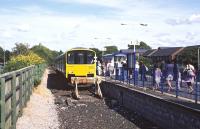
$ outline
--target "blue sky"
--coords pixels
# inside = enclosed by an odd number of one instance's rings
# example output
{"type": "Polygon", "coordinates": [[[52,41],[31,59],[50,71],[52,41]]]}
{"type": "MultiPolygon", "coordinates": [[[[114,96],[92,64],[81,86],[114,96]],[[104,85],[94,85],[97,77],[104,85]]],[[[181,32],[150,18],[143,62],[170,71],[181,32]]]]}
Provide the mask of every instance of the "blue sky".
{"type": "Polygon", "coordinates": [[[5,0],[0,2],[0,18],[1,22],[0,27],[0,45],[11,50],[16,42],[28,43],[32,46],[41,43],[53,50],[61,50],[65,51],[70,48],[79,46],[92,47],[96,47],[100,49],[107,45],[115,45],[119,48],[127,48],[127,46],[132,40],[133,42],[140,41],[144,41],[153,48],[156,48],[160,46],[183,46],[200,44],[200,2],[197,0],[5,0]],[[148,24],[148,26],[141,26],[140,23],[148,24]],[[124,26],[119,25],[122,23],[128,24],[124,26]]]}

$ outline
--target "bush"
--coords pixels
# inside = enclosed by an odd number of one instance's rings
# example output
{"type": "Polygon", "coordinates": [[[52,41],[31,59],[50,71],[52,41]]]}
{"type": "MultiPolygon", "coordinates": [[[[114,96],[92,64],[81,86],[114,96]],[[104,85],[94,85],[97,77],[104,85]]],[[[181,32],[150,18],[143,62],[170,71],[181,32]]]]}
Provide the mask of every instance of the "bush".
{"type": "Polygon", "coordinates": [[[32,65],[40,64],[45,62],[44,59],[43,59],[36,54],[32,52],[29,53],[25,55],[20,55],[11,57],[11,59],[7,64],[4,69],[4,72],[8,72],[16,70],[32,65]]]}

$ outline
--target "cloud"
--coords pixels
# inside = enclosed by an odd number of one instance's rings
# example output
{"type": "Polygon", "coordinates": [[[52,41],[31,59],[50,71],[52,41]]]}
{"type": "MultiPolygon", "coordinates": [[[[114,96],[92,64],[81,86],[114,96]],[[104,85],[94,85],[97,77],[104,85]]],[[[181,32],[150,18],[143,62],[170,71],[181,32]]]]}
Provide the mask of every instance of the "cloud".
{"type": "Polygon", "coordinates": [[[73,3],[84,4],[88,4],[101,6],[110,7],[118,7],[116,8],[120,7],[119,5],[123,3],[123,0],[72,0],[74,1],[70,0],[48,0],[46,1],[51,1],[64,4],[73,3]]]}
{"type": "MultiPolygon", "coordinates": [[[[0,18],[1,22],[0,27],[0,42],[9,44],[10,48],[14,47],[14,42],[28,42],[32,46],[36,44],[41,43],[53,50],[61,50],[65,51],[70,48],[80,46],[101,48],[106,45],[115,45],[119,48],[127,48],[127,44],[131,42],[129,41],[142,40],[152,47],[165,46],[169,45],[174,46],[182,46],[187,43],[195,43],[200,40],[198,33],[200,33],[196,24],[190,24],[190,26],[171,26],[171,24],[175,23],[175,25],[193,21],[198,23],[199,15],[197,14],[179,21],[180,20],[174,21],[172,20],[170,25],[165,23],[164,20],[170,17],[174,18],[178,14],[174,14],[171,12],[181,12],[168,9],[155,8],[155,2],[153,3],[145,1],[137,2],[141,0],[104,0],[100,1],[88,0],[77,0],[73,1],[69,0],[45,0],[53,2],[49,4],[55,5],[57,6],[49,7],[44,5],[20,6],[10,9],[0,9],[0,18]],[[64,10],[57,9],[56,7],[60,7],[59,3],[66,8],[74,2],[81,4],[78,6],[84,6],[88,4],[95,7],[95,5],[108,7],[112,9],[114,8],[121,9],[121,12],[114,10],[113,11],[112,15],[106,11],[102,11],[101,13],[107,15],[108,17],[97,15],[95,11],[90,9],[85,12],[91,11],[94,13],[85,14],[77,11],[76,13],[64,10]],[[137,25],[144,22],[148,24],[148,27],[139,26],[137,25]],[[120,23],[127,23],[127,26],[121,26],[120,23]],[[96,36],[98,39],[94,39],[96,36]]],[[[182,15],[177,16],[181,17],[182,15]]]]}
{"type": "Polygon", "coordinates": [[[28,32],[30,29],[30,25],[28,24],[21,24],[16,26],[16,30],[20,32],[28,32]]]}
{"type": "Polygon", "coordinates": [[[163,32],[153,35],[153,37],[158,38],[169,36],[170,36],[170,33],[164,33],[163,32]]]}
{"type": "Polygon", "coordinates": [[[13,36],[12,32],[9,31],[5,31],[2,33],[2,37],[7,38],[12,38],[13,36]]]}
{"type": "Polygon", "coordinates": [[[187,24],[200,23],[200,14],[194,14],[192,15],[187,18],[181,18],[171,19],[167,19],[166,22],[167,24],[175,26],[173,25],[182,25],[187,24]]]}
{"type": "Polygon", "coordinates": [[[200,14],[193,14],[193,15],[189,17],[189,21],[191,22],[195,22],[200,23],[200,14]]]}

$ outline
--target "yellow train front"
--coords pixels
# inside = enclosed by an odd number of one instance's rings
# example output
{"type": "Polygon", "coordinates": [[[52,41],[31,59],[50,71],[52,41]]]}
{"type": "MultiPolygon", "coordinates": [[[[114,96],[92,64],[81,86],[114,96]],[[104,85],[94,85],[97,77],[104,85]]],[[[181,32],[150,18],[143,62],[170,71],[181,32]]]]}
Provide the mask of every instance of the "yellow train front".
{"type": "Polygon", "coordinates": [[[73,77],[78,77],[81,84],[86,84],[91,83],[87,81],[89,81],[95,78],[96,78],[96,55],[95,51],[94,51],[90,49],[78,48],[73,49],[69,50],[66,54],[67,57],[66,58],[66,77],[70,83],[71,82],[73,77]]]}
{"type": "Polygon", "coordinates": [[[85,48],[74,48],[61,55],[55,59],[54,67],[65,75],[68,82],[69,83],[75,86],[75,93],[78,98],[78,86],[86,86],[94,84],[96,85],[97,83],[97,94],[100,94],[101,97],[101,93],[98,93],[100,89],[99,87],[100,79],[99,80],[96,76],[96,54],[93,50],[85,48]]]}

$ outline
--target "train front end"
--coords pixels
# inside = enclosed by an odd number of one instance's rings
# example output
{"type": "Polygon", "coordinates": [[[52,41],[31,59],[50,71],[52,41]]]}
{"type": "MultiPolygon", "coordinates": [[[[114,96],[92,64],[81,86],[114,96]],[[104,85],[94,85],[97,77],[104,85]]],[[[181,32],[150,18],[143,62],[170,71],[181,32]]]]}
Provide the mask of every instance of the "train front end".
{"type": "Polygon", "coordinates": [[[73,83],[74,79],[78,79],[80,85],[81,84],[87,84],[94,83],[94,79],[96,78],[96,54],[93,50],[87,49],[72,49],[66,53],[66,77],[69,82],[73,83]]]}

